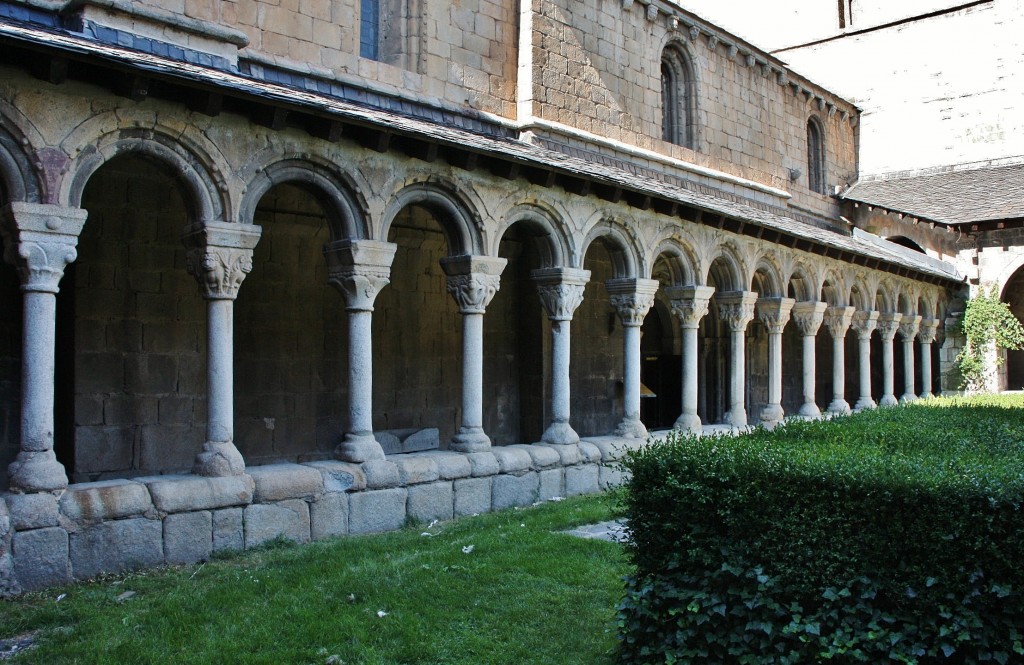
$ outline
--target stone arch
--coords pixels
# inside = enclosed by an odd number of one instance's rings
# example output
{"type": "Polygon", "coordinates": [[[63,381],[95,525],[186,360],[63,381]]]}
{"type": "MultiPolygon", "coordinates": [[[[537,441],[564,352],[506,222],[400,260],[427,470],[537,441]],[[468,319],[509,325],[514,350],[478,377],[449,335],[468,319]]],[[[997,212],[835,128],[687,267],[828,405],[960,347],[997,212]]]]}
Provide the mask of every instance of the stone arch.
{"type": "Polygon", "coordinates": [[[436,218],[442,229],[447,244],[449,255],[454,256],[470,254],[479,255],[484,253],[484,243],[480,230],[481,225],[477,211],[452,187],[444,183],[432,182],[416,182],[406,186],[396,194],[386,208],[383,216],[380,239],[387,239],[390,228],[395,218],[401,211],[410,206],[419,206],[426,209],[436,218]]]}
{"type": "Polygon", "coordinates": [[[226,193],[227,187],[221,176],[217,177],[206,167],[212,160],[195,152],[195,146],[188,146],[163,132],[150,129],[134,128],[112,132],[99,137],[81,151],[69,166],[68,175],[60,184],[59,203],[72,207],[80,207],[83,193],[91,177],[107,162],[120,155],[135,154],[159,163],[184,190],[189,216],[193,222],[223,220],[229,219],[230,207],[226,193]]]}
{"type": "Polygon", "coordinates": [[[783,297],[787,294],[783,290],[784,284],[779,266],[766,254],[758,258],[755,264],[755,268],[751,278],[751,290],[756,291],[763,297],[783,297]]]}
{"type": "Polygon", "coordinates": [[[875,310],[875,289],[870,288],[863,280],[857,278],[851,286],[849,296],[849,303],[859,311],[864,311],[869,312],[875,310]]]}
{"type": "Polygon", "coordinates": [[[849,301],[849,294],[844,281],[840,275],[833,269],[828,269],[823,277],[821,288],[821,298],[831,306],[845,306],[849,301]]]}
{"type": "Polygon", "coordinates": [[[936,319],[936,303],[934,295],[926,291],[922,291],[918,296],[917,301],[917,313],[922,315],[923,319],[936,319]]]}
{"type": "Polygon", "coordinates": [[[12,123],[5,117],[0,117],[0,205],[14,201],[33,202],[42,202],[42,186],[29,157],[22,148],[23,138],[8,129],[12,123]]]}
{"type": "Polygon", "coordinates": [[[887,281],[879,284],[875,291],[875,296],[873,300],[874,307],[877,311],[885,313],[893,313],[897,312],[898,300],[898,292],[894,285],[887,281]]]}
{"type": "Polygon", "coordinates": [[[897,311],[905,315],[914,315],[918,313],[918,299],[916,291],[910,285],[905,285],[900,289],[896,298],[897,306],[897,311]]]}
{"type": "Polygon", "coordinates": [[[699,282],[698,273],[699,264],[692,249],[683,240],[673,237],[662,240],[656,247],[654,253],[655,258],[652,262],[652,277],[653,275],[653,267],[661,258],[668,269],[668,283],[674,286],[686,286],[695,285],[699,282]]]}
{"type": "Polygon", "coordinates": [[[251,224],[260,200],[273,187],[280,184],[292,184],[307,190],[326,212],[331,240],[347,239],[364,239],[369,237],[368,213],[365,201],[344,174],[336,171],[327,163],[286,158],[261,168],[246,186],[239,207],[239,222],[251,224]]]}
{"type": "Polygon", "coordinates": [[[662,47],[660,67],[661,78],[662,140],[694,150],[700,145],[699,99],[700,101],[698,72],[700,68],[695,66],[696,59],[689,45],[683,40],[671,39],[662,47]]]}
{"type": "Polygon", "coordinates": [[[639,262],[638,253],[628,234],[621,225],[611,219],[603,219],[592,226],[580,247],[580,266],[590,247],[596,240],[602,240],[607,244],[614,268],[613,278],[626,278],[639,276],[639,262]]]}
{"type": "Polygon", "coordinates": [[[817,301],[821,299],[822,288],[818,283],[813,272],[807,266],[802,263],[797,263],[790,275],[785,290],[787,296],[794,298],[798,301],[817,301]]]}
{"type": "Polygon", "coordinates": [[[709,263],[703,281],[705,285],[714,280],[717,291],[721,292],[745,290],[749,286],[750,282],[746,275],[742,261],[733,247],[727,244],[719,245],[717,253],[709,263]]]}
{"type": "Polygon", "coordinates": [[[498,246],[509,230],[518,223],[528,228],[535,241],[534,245],[540,257],[542,268],[568,267],[568,259],[571,255],[570,240],[563,231],[565,226],[556,211],[545,205],[535,202],[516,204],[505,216],[501,227],[495,235],[495,245],[492,249],[492,255],[498,256],[498,246]]]}

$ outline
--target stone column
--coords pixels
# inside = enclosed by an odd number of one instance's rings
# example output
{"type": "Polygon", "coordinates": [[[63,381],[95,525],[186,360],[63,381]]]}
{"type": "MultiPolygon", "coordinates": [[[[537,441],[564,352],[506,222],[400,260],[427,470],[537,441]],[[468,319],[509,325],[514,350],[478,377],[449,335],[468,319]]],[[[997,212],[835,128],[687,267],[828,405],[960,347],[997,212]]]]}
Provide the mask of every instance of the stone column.
{"type": "Polygon", "coordinates": [[[715,288],[706,286],[687,286],[685,287],[667,287],[666,294],[669,298],[673,314],[679,319],[682,333],[682,407],[681,414],[675,423],[674,428],[698,434],[703,431],[703,425],[698,414],[698,330],[700,321],[708,312],[709,300],[715,288]]]}
{"type": "Polygon", "coordinates": [[[821,413],[815,402],[816,382],[816,336],[824,319],[824,314],[828,303],[809,301],[795,303],[792,312],[792,317],[802,335],[803,375],[803,403],[799,411],[800,416],[808,418],[815,418],[820,417],[821,413]]]}
{"type": "Polygon", "coordinates": [[[549,268],[532,271],[531,276],[537,286],[539,297],[550,321],[552,334],[551,379],[551,422],[540,439],[544,444],[567,445],[578,443],[580,438],[570,424],[570,331],[573,314],[583,300],[584,289],[590,278],[590,271],[570,268],[549,268]]]}
{"type": "Polygon", "coordinates": [[[877,328],[882,340],[883,390],[883,395],[878,405],[884,407],[896,406],[898,402],[894,394],[894,370],[893,341],[902,317],[901,313],[880,313],[877,322],[877,328]]]}
{"type": "Polygon", "coordinates": [[[731,346],[732,354],[730,388],[730,409],[725,418],[726,423],[736,428],[747,427],[747,416],[745,408],[745,334],[747,326],[753,318],[755,305],[758,296],[756,292],[737,291],[718,294],[716,300],[720,318],[729,325],[732,341],[731,346]]]}
{"type": "Polygon", "coordinates": [[[609,296],[611,305],[615,308],[624,329],[623,379],[624,383],[624,418],[615,431],[616,436],[644,439],[647,435],[647,431],[640,419],[640,376],[641,372],[640,331],[644,319],[653,303],[659,284],[658,280],[632,278],[606,280],[605,286],[609,296]]]}
{"type": "Polygon", "coordinates": [[[333,454],[339,460],[360,463],[385,457],[383,450],[373,434],[372,379],[372,315],[374,301],[381,289],[389,284],[390,270],[397,248],[394,243],[369,240],[346,240],[330,242],[323,249],[329,271],[328,282],[341,292],[345,299],[349,328],[348,360],[349,372],[349,427],[333,454]]]}
{"type": "Polygon", "coordinates": [[[66,471],[54,454],[54,390],[56,319],[56,294],[66,266],[77,258],[76,245],[87,216],[86,210],[12,201],[3,211],[0,227],[4,239],[5,259],[19,272],[23,297],[23,312],[20,449],[14,461],[8,466],[9,486],[15,492],[39,492],[61,490],[68,486],[66,471]]]}
{"type": "Polygon", "coordinates": [[[899,400],[900,405],[916,401],[914,366],[914,340],[918,333],[922,317],[918,315],[903,315],[899,325],[899,333],[903,342],[904,356],[905,391],[899,400]]]}
{"type": "Polygon", "coordinates": [[[441,264],[447,276],[447,289],[458,305],[463,318],[463,337],[462,360],[463,375],[462,396],[462,420],[459,431],[453,438],[450,449],[460,452],[479,452],[490,448],[491,442],[483,429],[483,316],[486,308],[500,287],[500,275],[507,262],[504,258],[464,255],[442,259],[441,264]]]}
{"type": "Polygon", "coordinates": [[[182,238],[187,248],[186,265],[188,272],[197,279],[201,293],[208,303],[207,358],[207,439],[193,466],[193,474],[205,476],[227,476],[243,474],[245,467],[244,461],[233,440],[233,303],[243,280],[252,268],[252,254],[262,232],[260,226],[214,221],[193,224],[185,229],[182,238]]]}
{"type": "Polygon", "coordinates": [[[936,339],[940,321],[933,319],[921,321],[920,328],[919,339],[921,344],[922,366],[922,389],[921,398],[928,398],[932,397],[932,369],[931,346],[936,339]]]}
{"type": "Polygon", "coordinates": [[[872,333],[876,327],[879,314],[877,311],[858,311],[853,314],[851,326],[857,333],[859,345],[859,362],[860,396],[854,407],[858,411],[865,409],[875,408],[876,404],[871,396],[870,340],[872,333]]]}
{"type": "Polygon", "coordinates": [[[843,307],[830,307],[825,311],[824,322],[830,332],[833,342],[833,399],[828,408],[828,412],[837,415],[848,415],[851,411],[850,406],[845,399],[845,338],[855,310],[853,307],[843,307]]]}
{"type": "Polygon", "coordinates": [[[782,334],[795,303],[795,299],[785,298],[759,298],[756,302],[756,314],[768,331],[768,364],[769,370],[768,403],[760,414],[760,418],[765,427],[772,428],[782,422],[785,413],[781,405],[782,395],[782,334]]]}

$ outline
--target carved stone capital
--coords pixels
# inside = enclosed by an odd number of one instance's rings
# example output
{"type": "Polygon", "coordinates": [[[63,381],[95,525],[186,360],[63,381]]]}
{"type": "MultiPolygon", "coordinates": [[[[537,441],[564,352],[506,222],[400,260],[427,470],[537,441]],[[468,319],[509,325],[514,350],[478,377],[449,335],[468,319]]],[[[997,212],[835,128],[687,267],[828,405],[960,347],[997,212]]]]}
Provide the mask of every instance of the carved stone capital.
{"type": "Polygon", "coordinates": [[[623,325],[629,327],[641,326],[654,300],[659,284],[658,280],[631,278],[606,280],[605,285],[611,305],[616,311],[623,325]]]}
{"type": "Polygon", "coordinates": [[[720,318],[728,324],[732,332],[742,332],[746,330],[747,326],[754,316],[755,310],[755,304],[759,295],[755,292],[734,291],[717,294],[715,298],[720,318]]]}
{"type": "Polygon", "coordinates": [[[583,301],[584,289],[590,278],[590,271],[586,270],[567,268],[550,268],[531,271],[531,276],[537,286],[539,296],[550,321],[567,321],[571,320],[575,311],[583,301]]]}
{"type": "Polygon", "coordinates": [[[797,302],[792,309],[792,319],[800,331],[802,336],[815,336],[818,332],[823,321],[827,306],[826,302],[805,301],[803,302],[797,302]]]}
{"type": "Polygon", "coordinates": [[[824,316],[824,323],[828,329],[833,339],[844,339],[850,326],[855,310],[853,306],[834,306],[826,308],[824,316]]]}
{"type": "Polygon", "coordinates": [[[919,339],[922,344],[931,344],[936,341],[938,330],[941,323],[938,319],[927,319],[921,321],[920,326],[919,339]]]}
{"type": "Polygon", "coordinates": [[[26,291],[57,293],[66,266],[77,258],[77,241],[88,215],[85,209],[67,208],[53,205],[13,202],[6,206],[0,219],[0,233],[3,237],[5,250],[4,257],[18,272],[21,278],[21,290],[26,291]]]}
{"type": "Polygon", "coordinates": [[[917,336],[922,318],[920,315],[904,315],[899,323],[898,330],[901,337],[904,341],[911,341],[917,336]]]}
{"type": "Polygon", "coordinates": [[[885,341],[891,341],[895,336],[902,318],[902,314],[898,313],[880,313],[877,322],[877,329],[881,337],[885,341]]]}
{"type": "Polygon", "coordinates": [[[447,276],[446,281],[447,290],[455,300],[462,314],[483,314],[500,287],[500,275],[508,261],[504,258],[465,255],[442,259],[441,264],[447,276]]]}
{"type": "Polygon", "coordinates": [[[869,339],[878,322],[879,313],[876,311],[856,311],[853,315],[851,322],[851,328],[857,333],[858,339],[863,340],[869,339]]]}
{"type": "Polygon", "coordinates": [[[766,327],[770,334],[781,334],[790,317],[791,311],[795,304],[795,300],[790,298],[758,298],[755,307],[758,318],[766,327]]]}
{"type": "Polygon", "coordinates": [[[706,286],[696,286],[676,287],[666,287],[665,292],[670,301],[672,312],[679,320],[682,328],[687,329],[697,328],[701,320],[708,312],[710,299],[714,292],[714,288],[706,286]]]}
{"type": "Polygon", "coordinates": [[[186,265],[188,273],[194,276],[199,284],[203,297],[209,300],[234,300],[245,277],[252,269],[252,254],[263,230],[259,226],[220,222],[202,222],[186,227],[182,239],[187,248],[186,265]]]}
{"type": "Polygon", "coordinates": [[[325,245],[323,251],[328,267],[328,282],[341,292],[345,298],[347,311],[373,311],[373,304],[380,290],[389,284],[391,267],[397,248],[397,244],[371,240],[351,240],[347,239],[332,242],[325,245]]]}

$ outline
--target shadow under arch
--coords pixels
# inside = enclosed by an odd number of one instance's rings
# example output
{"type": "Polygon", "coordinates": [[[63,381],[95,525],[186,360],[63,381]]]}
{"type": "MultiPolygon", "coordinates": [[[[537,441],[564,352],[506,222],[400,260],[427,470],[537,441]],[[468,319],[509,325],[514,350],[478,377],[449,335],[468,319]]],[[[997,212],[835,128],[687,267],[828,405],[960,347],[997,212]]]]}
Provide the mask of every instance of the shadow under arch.
{"type": "Polygon", "coordinates": [[[370,236],[365,202],[344,175],[316,162],[293,159],[285,159],[273,163],[260,170],[247,186],[239,208],[239,222],[252,223],[257,208],[264,195],[276,185],[289,184],[299,187],[311,195],[325,212],[330,233],[330,240],[353,239],[364,239],[370,236]]]}
{"type": "Polygon", "coordinates": [[[591,228],[580,247],[581,266],[594,243],[600,242],[607,249],[613,265],[613,279],[639,277],[639,261],[636,249],[623,228],[610,220],[602,220],[591,228]]]}
{"type": "Polygon", "coordinates": [[[452,188],[444,184],[431,182],[421,182],[406,186],[394,196],[385,211],[381,232],[381,240],[387,239],[397,216],[409,207],[420,207],[428,211],[435,219],[442,229],[450,256],[483,254],[484,250],[478,215],[463,197],[452,188]]]}
{"type": "Polygon", "coordinates": [[[14,201],[33,202],[42,202],[42,188],[36,173],[33,169],[29,157],[22,149],[20,140],[7,130],[4,126],[0,125],[0,206],[14,201]]]}

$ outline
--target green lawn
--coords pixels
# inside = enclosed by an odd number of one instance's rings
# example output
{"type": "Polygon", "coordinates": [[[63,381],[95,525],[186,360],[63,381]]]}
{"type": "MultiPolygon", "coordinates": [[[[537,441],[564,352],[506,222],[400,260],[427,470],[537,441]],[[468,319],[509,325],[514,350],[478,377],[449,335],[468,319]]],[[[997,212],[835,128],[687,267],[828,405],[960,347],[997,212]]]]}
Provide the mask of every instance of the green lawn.
{"type": "Polygon", "coordinates": [[[150,571],[33,594],[1,604],[0,640],[36,631],[36,646],[10,661],[16,663],[171,663],[520,664],[610,664],[615,643],[614,614],[628,565],[619,545],[562,535],[559,530],[614,517],[614,499],[603,496],[568,500],[373,536],[346,538],[299,547],[284,545],[232,556],[192,567],[150,571]]]}

